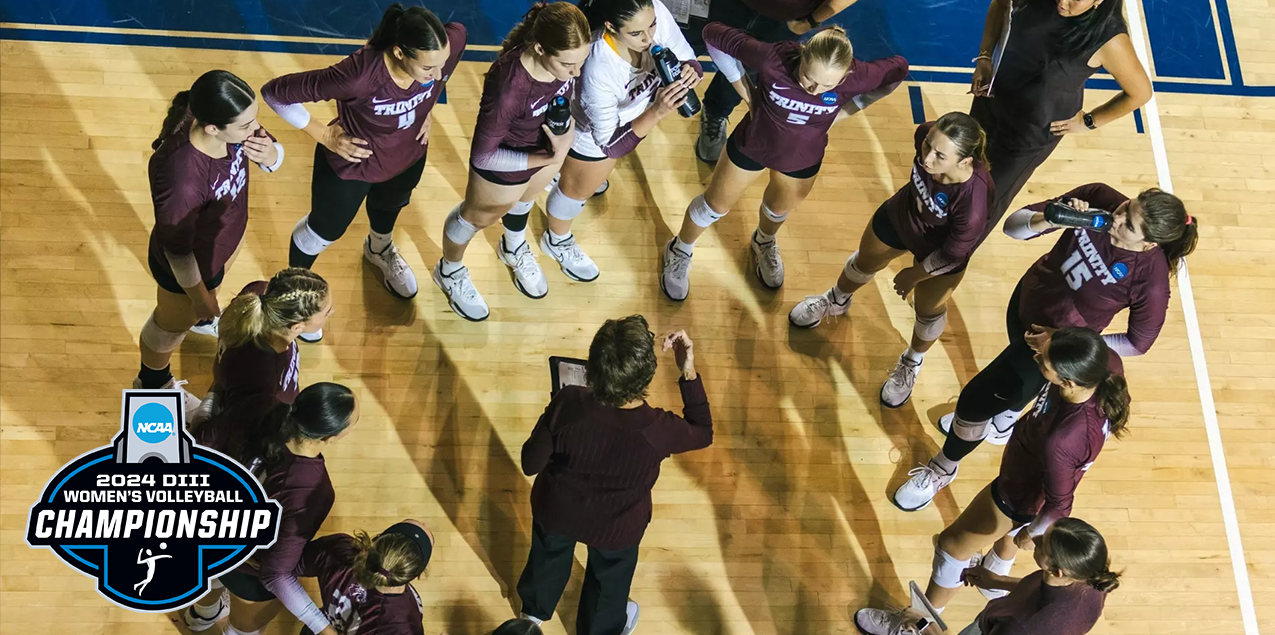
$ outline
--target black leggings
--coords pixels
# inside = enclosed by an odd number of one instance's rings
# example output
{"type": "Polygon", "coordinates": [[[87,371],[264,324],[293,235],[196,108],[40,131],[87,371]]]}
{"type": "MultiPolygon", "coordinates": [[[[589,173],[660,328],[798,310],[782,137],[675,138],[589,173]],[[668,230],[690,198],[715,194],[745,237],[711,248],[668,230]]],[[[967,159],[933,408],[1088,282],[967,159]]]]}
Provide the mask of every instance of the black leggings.
{"type": "MultiPolygon", "coordinates": [[[[577,635],[620,635],[626,623],[626,608],[630,589],[638,558],[639,545],[619,550],[606,550],[588,546],[585,576],[577,613],[576,631],[577,635]]],[[[531,547],[527,563],[517,584],[517,591],[522,603],[522,613],[543,620],[550,619],[571,575],[576,540],[549,532],[542,525],[533,522],[531,547]]]]}
{"type": "MultiPolygon", "coordinates": [[[[365,199],[371,230],[377,233],[387,234],[392,232],[401,209],[409,203],[413,189],[419,184],[426,161],[426,156],[393,178],[379,183],[342,179],[332,169],[325,150],[321,144],[316,146],[311,188],[312,200],[308,226],[325,241],[334,242],[341,238],[357,214],[365,199]]],[[[310,267],[318,256],[310,256],[301,252],[293,246],[290,256],[290,266],[310,267]]]]}
{"type": "MultiPolygon", "coordinates": [[[[1006,321],[1009,344],[994,360],[985,367],[961,390],[956,407],[956,416],[967,422],[986,421],[1007,410],[1020,410],[1036,397],[1047,382],[1034,359],[1035,354],[1024,338],[1026,327],[1019,317],[1021,281],[1012,294],[1007,311],[1006,321]]],[[[967,441],[960,439],[953,433],[949,433],[944,444],[943,453],[948,459],[959,461],[979,446],[982,441],[967,441]]]]}
{"type": "MultiPolygon", "coordinates": [[[[762,42],[773,43],[790,40],[794,40],[798,37],[789,30],[786,23],[762,16],[739,0],[713,0],[709,5],[709,21],[719,21],[733,28],[739,29],[762,42]]],[[[718,117],[728,117],[743,99],[721,72],[715,74],[704,92],[703,107],[703,116],[718,117]]]]}
{"type": "Polygon", "coordinates": [[[1043,164],[1057,147],[1063,137],[1054,137],[1050,142],[1038,147],[1023,149],[1006,147],[1010,139],[1003,139],[997,130],[993,99],[977,97],[973,100],[969,114],[979,122],[987,136],[986,154],[990,165],[990,174],[995,184],[995,197],[988,209],[988,226],[983,239],[994,231],[1016,196],[1030,179],[1036,169],[1043,164]]]}

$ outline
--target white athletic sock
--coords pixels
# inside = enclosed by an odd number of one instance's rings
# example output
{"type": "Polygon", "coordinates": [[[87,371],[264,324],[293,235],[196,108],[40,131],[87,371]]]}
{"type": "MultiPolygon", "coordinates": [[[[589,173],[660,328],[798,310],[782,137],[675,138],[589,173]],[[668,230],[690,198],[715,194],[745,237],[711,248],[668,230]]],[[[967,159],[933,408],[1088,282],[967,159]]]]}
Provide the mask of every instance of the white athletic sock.
{"type": "Polygon", "coordinates": [[[930,462],[931,466],[937,468],[946,474],[953,474],[956,470],[959,464],[959,462],[951,460],[940,451],[930,462]]]}
{"type": "Polygon", "coordinates": [[[769,234],[765,232],[759,227],[755,229],[754,240],[759,243],[766,243],[773,242],[775,238],[775,234],[769,234]]]}
{"type": "Polygon", "coordinates": [[[849,300],[853,294],[842,291],[835,284],[831,289],[833,297],[837,304],[843,304],[849,300]]]}
{"type": "Polygon", "coordinates": [[[903,358],[917,365],[921,364],[925,355],[925,352],[918,352],[910,347],[903,353],[903,358]]]}
{"type": "Polygon", "coordinates": [[[566,235],[559,235],[549,228],[548,232],[551,243],[556,244],[560,244],[565,241],[569,239],[573,236],[573,232],[569,231],[566,235]]]}
{"type": "Polygon", "coordinates": [[[384,251],[392,242],[392,233],[381,234],[374,231],[369,231],[369,246],[371,251],[378,254],[384,251]]]}
{"type": "Polygon", "coordinates": [[[220,597],[218,597],[216,602],[209,606],[202,606],[198,604],[194,604],[191,608],[196,615],[204,619],[214,619],[219,614],[221,606],[220,597]]]}
{"type": "Polygon", "coordinates": [[[463,267],[463,263],[459,262],[455,262],[448,260],[445,257],[440,260],[441,264],[441,272],[445,275],[450,275],[463,267]]]}
{"type": "Polygon", "coordinates": [[[999,557],[994,550],[989,551],[982,561],[982,565],[990,572],[1005,576],[1010,574],[1015,559],[1004,560],[999,557]]]}
{"type": "Polygon", "coordinates": [[[506,227],[504,230],[504,245],[506,250],[511,253],[515,252],[520,246],[526,243],[525,235],[526,229],[515,231],[506,227]]]}
{"type": "Polygon", "coordinates": [[[686,243],[681,240],[680,237],[675,237],[674,244],[673,243],[674,248],[684,253],[689,255],[693,254],[694,248],[694,243],[686,243]]]}

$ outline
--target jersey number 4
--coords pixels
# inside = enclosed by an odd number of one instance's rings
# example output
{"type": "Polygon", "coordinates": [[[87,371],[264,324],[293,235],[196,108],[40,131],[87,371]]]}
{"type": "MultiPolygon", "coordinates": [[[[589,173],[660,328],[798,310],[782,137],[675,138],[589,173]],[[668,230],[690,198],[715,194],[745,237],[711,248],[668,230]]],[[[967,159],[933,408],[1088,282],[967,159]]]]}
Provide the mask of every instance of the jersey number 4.
{"type": "Polygon", "coordinates": [[[788,112],[787,123],[790,123],[802,125],[808,124],[809,116],[791,112],[788,112]]]}
{"type": "Polygon", "coordinates": [[[409,110],[409,111],[399,116],[398,124],[397,128],[401,130],[409,128],[416,120],[416,115],[414,110],[409,110]]]}
{"type": "Polygon", "coordinates": [[[1062,265],[1062,270],[1066,277],[1069,287],[1073,290],[1079,290],[1084,282],[1093,278],[1093,274],[1089,266],[1084,260],[1080,250],[1075,250],[1062,265]]]}

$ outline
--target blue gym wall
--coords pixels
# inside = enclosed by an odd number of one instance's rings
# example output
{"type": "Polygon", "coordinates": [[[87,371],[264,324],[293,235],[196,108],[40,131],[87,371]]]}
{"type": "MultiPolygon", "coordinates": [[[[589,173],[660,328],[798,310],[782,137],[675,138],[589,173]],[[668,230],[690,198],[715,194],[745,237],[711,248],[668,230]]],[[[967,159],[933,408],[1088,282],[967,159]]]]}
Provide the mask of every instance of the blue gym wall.
{"type": "MultiPolygon", "coordinates": [[[[314,42],[280,42],[267,36],[361,39],[370,33],[388,0],[35,0],[0,0],[0,38],[208,48],[241,48],[270,51],[342,54],[351,50],[351,45],[314,42]],[[49,31],[27,28],[22,25],[59,25],[63,27],[111,27],[125,32],[99,33],[70,30],[49,31]],[[265,40],[200,38],[200,33],[260,34],[265,40]],[[142,29],[187,32],[191,35],[159,36],[128,32],[142,29]]],[[[914,67],[968,68],[977,51],[987,0],[861,0],[834,20],[848,29],[860,57],[873,59],[893,54],[903,54],[914,67]]],[[[1269,88],[1243,86],[1225,0],[1142,0],[1160,90],[1254,94],[1268,94],[1269,88]],[[1199,80],[1225,81],[1228,68],[1231,80],[1222,84],[1199,84],[1199,80]],[[1215,7],[1221,19],[1221,38],[1213,15],[1215,7]]],[[[425,0],[421,3],[446,21],[460,21],[469,28],[473,44],[497,44],[530,4],[529,0],[425,0]]],[[[967,74],[919,70],[913,73],[916,80],[968,81],[967,74]]],[[[490,59],[491,52],[472,51],[467,59],[490,59]]]]}

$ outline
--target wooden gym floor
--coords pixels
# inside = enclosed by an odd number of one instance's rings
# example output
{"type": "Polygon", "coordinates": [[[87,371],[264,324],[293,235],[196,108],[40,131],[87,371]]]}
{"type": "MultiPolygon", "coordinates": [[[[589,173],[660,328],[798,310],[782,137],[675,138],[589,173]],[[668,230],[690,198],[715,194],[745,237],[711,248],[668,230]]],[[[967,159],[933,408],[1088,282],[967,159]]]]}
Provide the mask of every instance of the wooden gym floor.
{"type": "MultiPolygon", "coordinates": [[[[494,314],[486,324],[470,324],[451,312],[427,276],[440,251],[441,220],[464,192],[468,148],[485,64],[464,62],[449,84],[449,103],[436,109],[427,173],[400,221],[396,239],[422,286],[413,302],[394,301],[360,258],[364,216],[317,263],[338,301],[323,344],[302,347],[303,384],[327,379],[348,384],[364,399],[360,429],[326,454],[339,497],[323,532],[381,529],[404,516],[426,520],[440,542],[427,576],[415,584],[424,599],[426,633],[483,634],[511,615],[510,599],[528,547],[530,481],[519,471],[519,448],[548,399],[547,355],[584,355],[593,330],[606,318],[643,312],[658,331],[685,327],[694,339],[716,419],[716,445],[666,462],[633,588],[646,634],[851,634],[850,613],[862,605],[905,601],[908,580],[926,581],[933,537],[996,472],[999,450],[985,446],[967,460],[959,479],[922,513],[900,513],[887,498],[909,469],[936,452],[941,436],[931,423],[950,409],[960,386],[1004,346],[1004,308],[1015,280],[1052,242],[1016,243],[998,234],[983,248],[954,298],[949,328],[930,357],[911,403],[894,412],[877,406],[878,385],[906,344],[912,316],[883,275],[857,295],[850,317],[806,333],[790,330],[785,314],[796,301],[830,286],[875,207],[906,181],[913,127],[906,89],[837,127],[815,191],[780,234],[789,280],[779,293],[763,289],[748,269],[747,243],[763,186],[756,185],[698,248],[690,300],[678,306],[661,297],[656,278],[658,252],[711,172],[691,154],[697,122],[669,118],[613,175],[611,192],[589,204],[576,233],[604,272],[595,284],[572,284],[541,257],[552,291],[540,302],[519,295],[494,255],[495,229],[476,241],[467,261],[494,314]]],[[[116,609],[92,591],[92,582],[22,542],[27,508],[60,464],[109,440],[119,425],[119,393],[137,372],[136,337],[154,302],[144,251],[153,217],[144,169],[170,97],[207,68],[229,68],[257,87],[275,75],[330,64],[333,58],[266,53],[0,41],[0,374],[0,632],[145,635],[179,630],[164,618],[116,609]]],[[[1266,273],[1275,237],[1275,99],[1160,93],[1158,100],[1173,183],[1204,229],[1190,277],[1259,624],[1275,631],[1275,506],[1268,489],[1275,457],[1270,410],[1275,404],[1275,279],[1266,273]]],[[[1136,409],[1130,439],[1111,443],[1082,485],[1074,512],[1102,530],[1125,577],[1095,634],[1243,633],[1240,604],[1180,297],[1176,287],[1168,323],[1152,352],[1127,364],[1136,409]]],[[[308,211],[312,142],[265,110],[261,120],[287,146],[288,161],[278,174],[253,173],[249,236],[220,298],[285,266],[291,226],[308,211]]],[[[1099,179],[1130,193],[1158,183],[1150,136],[1136,133],[1132,118],[1066,141],[1023,193],[1023,203],[1099,179]]],[[[214,341],[191,335],[173,363],[198,391],[208,387],[214,341]]],[[[967,108],[966,86],[923,84],[926,117],[967,108]]],[[[671,359],[663,358],[651,403],[678,407],[671,359]]],[[[945,616],[959,630],[983,604],[972,590],[961,595],[945,616]]],[[[546,633],[572,632],[577,580],[546,633]]],[[[296,633],[296,622],[280,618],[268,633],[296,633]]],[[[1091,91],[1090,106],[1110,95],[1091,91]]]]}

